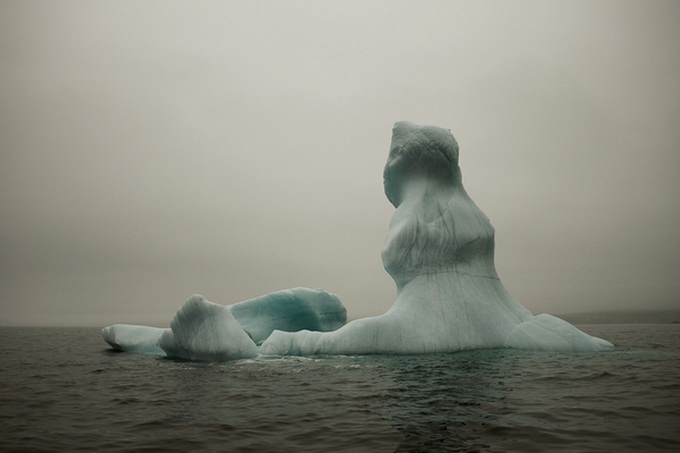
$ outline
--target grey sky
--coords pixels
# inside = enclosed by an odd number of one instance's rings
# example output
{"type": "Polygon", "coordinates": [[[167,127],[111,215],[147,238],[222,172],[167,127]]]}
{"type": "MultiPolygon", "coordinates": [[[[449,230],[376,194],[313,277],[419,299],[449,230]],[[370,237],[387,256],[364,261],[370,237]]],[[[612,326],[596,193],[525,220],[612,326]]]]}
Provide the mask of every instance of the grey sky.
{"type": "Polygon", "coordinates": [[[443,2],[422,1],[46,2],[3,1],[0,10],[0,324],[108,324],[116,322],[168,324],[177,308],[194,292],[224,305],[293,286],[321,287],[340,296],[353,318],[385,312],[396,292],[379,258],[393,208],[382,192],[382,174],[394,121],[407,120],[450,128],[461,146],[461,165],[466,190],[496,226],[496,264],[502,280],[516,299],[534,312],[560,313],[617,308],[680,308],[680,173],[680,2],[583,1],[443,2]]]}

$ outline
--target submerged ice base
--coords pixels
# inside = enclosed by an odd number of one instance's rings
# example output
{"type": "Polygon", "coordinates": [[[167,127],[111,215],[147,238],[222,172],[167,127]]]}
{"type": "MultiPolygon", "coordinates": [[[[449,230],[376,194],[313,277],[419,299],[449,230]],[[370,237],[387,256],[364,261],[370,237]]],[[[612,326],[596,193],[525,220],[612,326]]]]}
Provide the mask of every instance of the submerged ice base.
{"type": "Polygon", "coordinates": [[[102,331],[103,338],[116,349],[152,353],[162,352],[171,357],[193,360],[218,361],[252,357],[258,354],[293,355],[331,354],[405,354],[451,352],[472,349],[504,347],[544,351],[577,352],[605,351],[614,347],[610,342],[588,335],[565,321],[546,314],[535,316],[513,299],[501,282],[494,265],[494,229],[489,220],[465,192],[458,163],[458,144],[449,130],[399,121],[394,127],[390,152],[384,173],[385,194],[396,209],[383,247],[382,258],[385,268],[397,284],[397,297],[392,307],[383,315],[359,319],[346,324],[346,311],[336,296],[324,291],[301,288],[277,292],[230,306],[213,304],[200,296],[191,297],[178,312],[168,329],[123,325],[109,326],[102,331]]]}

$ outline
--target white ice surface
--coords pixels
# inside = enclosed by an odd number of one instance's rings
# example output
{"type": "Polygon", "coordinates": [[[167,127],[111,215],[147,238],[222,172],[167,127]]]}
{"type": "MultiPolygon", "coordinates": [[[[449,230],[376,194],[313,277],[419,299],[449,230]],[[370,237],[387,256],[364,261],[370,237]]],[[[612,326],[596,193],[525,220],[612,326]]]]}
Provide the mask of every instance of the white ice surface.
{"type": "Polygon", "coordinates": [[[224,357],[239,356],[230,350],[229,339],[236,335],[236,340],[240,336],[231,319],[235,319],[242,330],[254,341],[259,343],[270,335],[273,330],[294,331],[305,329],[324,331],[332,331],[345,324],[347,316],[345,308],[335,295],[320,289],[294,288],[271,293],[225,307],[205,301],[201,296],[194,296],[188,300],[175,317],[172,329],[166,329],[136,325],[116,324],[102,329],[102,337],[114,350],[165,355],[167,350],[169,356],[187,359],[194,356],[193,360],[210,360],[206,357],[219,357],[218,350],[224,348],[224,357]],[[218,325],[224,332],[211,333],[209,329],[218,329],[218,325]],[[162,348],[157,344],[164,333],[162,348]],[[230,313],[223,313],[224,309],[230,313]]]}
{"type": "Polygon", "coordinates": [[[588,335],[562,319],[546,314],[541,314],[531,318],[515,327],[505,340],[505,346],[511,348],[563,352],[594,352],[612,349],[611,343],[596,337],[588,335]]]}
{"type": "Polygon", "coordinates": [[[241,325],[251,336],[256,343],[260,343],[265,339],[275,330],[287,331],[291,332],[307,329],[317,331],[330,331],[335,330],[345,324],[347,316],[346,309],[335,295],[319,289],[299,288],[294,288],[281,291],[273,292],[257,298],[230,305],[231,312],[241,325]]]}
{"type": "Polygon", "coordinates": [[[119,351],[164,355],[164,351],[156,344],[163,332],[170,329],[124,324],[115,324],[102,329],[101,333],[105,341],[111,345],[112,349],[119,351]]]}
{"type": "Polygon", "coordinates": [[[161,336],[158,342],[159,346],[164,350],[168,357],[188,360],[211,361],[223,361],[253,357],[257,355],[257,347],[232,314],[229,308],[208,301],[200,295],[194,295],[180,308],[171,323],[171,330],[165,331],[161,336]]]}

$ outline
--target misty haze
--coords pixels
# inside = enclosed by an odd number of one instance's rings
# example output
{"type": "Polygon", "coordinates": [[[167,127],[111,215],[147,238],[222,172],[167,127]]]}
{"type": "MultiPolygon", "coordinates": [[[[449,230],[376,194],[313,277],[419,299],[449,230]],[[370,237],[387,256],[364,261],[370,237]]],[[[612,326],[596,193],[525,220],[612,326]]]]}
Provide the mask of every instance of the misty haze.
{"type": "Polygon", "coordinates": [[[680,4],[672,1],[401,1],[112,1],[0,2],[0,382],[0,450],[15,451],[399,451],[559,452],[674,451],[679,450],[680,270],[680,126],[680,4]],[[403,120],[449,128],[459,143],[464,190],[492,223],[486,226],[458,202],[415,182],[397,194],[382,185],[393,123],[403,120]],[[426,243],[430,259],[420,262],[422,248],[389,247],[405,241],[399,219],[404,211],[420,234],[432,226],[417,216],[451,212],[455,228],[434,229],[433,241],[451,234],[454,254],[426,243]],[[471,257],[486,257],[484,271],[460,278],[464,285],[448,285],[471,257]],[[472,254],[455,249],[469,231],[484,231],[472,254]],[[400,199],[425,194],[426,203],[399,212],[400,199]],[[416,310],[425,286],[431,311],[416,310]],[[446,305],[454,293],[460,302],[455,310],[446,305]],[[455,263],[437,261],[439,255],[457,256],[455,263]],[[434,262],[437,271],[413,272],[434,262]]]}

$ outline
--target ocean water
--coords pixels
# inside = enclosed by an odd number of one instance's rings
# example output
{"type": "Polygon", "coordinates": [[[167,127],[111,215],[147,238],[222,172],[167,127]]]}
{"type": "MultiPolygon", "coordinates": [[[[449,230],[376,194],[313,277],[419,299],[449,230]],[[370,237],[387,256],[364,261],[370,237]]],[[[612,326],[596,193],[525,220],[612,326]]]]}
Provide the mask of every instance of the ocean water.
{"type": "Polygon", "coordinates": [[[621,452],[680,451],[680,325],[629,324],[625,325],[584,325],[581,329],[616,343],[616,351],[596,354],[567,354],[496,350],[415,356],[367,356],[262,358],[217,364],[185,362],[111,351],[95,328],[0,328],[0,451],[160,451],[295,452],[363,451],[368,452],[621,452]]]}

